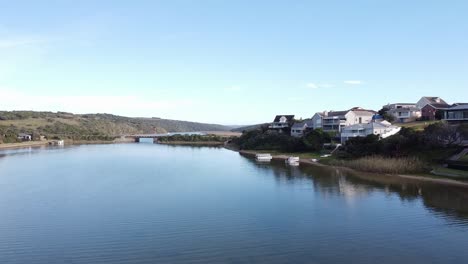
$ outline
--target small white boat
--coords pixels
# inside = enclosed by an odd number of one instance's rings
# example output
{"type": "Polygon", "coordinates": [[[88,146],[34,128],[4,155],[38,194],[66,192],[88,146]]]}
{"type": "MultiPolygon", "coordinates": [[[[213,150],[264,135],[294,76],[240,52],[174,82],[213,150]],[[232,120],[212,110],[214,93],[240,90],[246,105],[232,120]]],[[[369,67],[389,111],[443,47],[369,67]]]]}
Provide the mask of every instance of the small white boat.
{"type": "Polygon", "coordinates": [[[260,162],[270,162],[272,158],[271,154],[267,153],[263,154],[256,154],[256,160],[260,162]]]}
{"type": "Polygon", "coordinates": [[[299,160],[300,162],[300,158],[298,157],[289,157],[286,161],[285,159],[285,163],[292,166],[298,166],[300,164],[299,160]]]}
{"type": "Polygon", "coordinates": [[[311,159],[312,162],[318,162],[318,159],[311,159]]]}

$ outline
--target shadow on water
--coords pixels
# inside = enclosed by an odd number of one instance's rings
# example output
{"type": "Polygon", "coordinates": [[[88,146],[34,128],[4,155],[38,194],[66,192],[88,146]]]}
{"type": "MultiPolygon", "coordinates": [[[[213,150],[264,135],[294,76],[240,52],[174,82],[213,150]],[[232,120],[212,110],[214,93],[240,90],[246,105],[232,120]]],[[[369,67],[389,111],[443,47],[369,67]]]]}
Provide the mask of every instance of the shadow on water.
{"type": "Polygon", "coordinates": [[[376,174],[357,172],[345,169],[322,166],[314,166],[302,165],[298,167],[287,166],[283,161],[273,161],[270,163],[259,163],[250,158],[244,157],[254,164],[260,170],[273,170],[273,174],[278,182],[287,183],[292,183],[299,180],[310,180],[315,190],[315,191],[324,195],[347,196],[364,196],[377,191],[397,195],[403,201],[412,201],[420,199],[427,210],[437,216],[441,216],[446,220],[455,224],[461,222],[468,224],[468,189],[463,187],[451,186],[421,181],[376,174]]]}

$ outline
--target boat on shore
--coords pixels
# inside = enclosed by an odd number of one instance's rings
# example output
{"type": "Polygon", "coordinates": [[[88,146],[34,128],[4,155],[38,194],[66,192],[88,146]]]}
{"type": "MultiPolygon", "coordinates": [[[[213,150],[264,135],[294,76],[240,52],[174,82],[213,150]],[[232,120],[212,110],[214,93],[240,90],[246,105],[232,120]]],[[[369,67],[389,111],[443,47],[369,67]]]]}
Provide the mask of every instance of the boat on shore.
{"type": "Polygon", "coordinates": [[[300,164],[300,158],[298,157],[294,157],[292,156],[288,158],[285,161],[285,163],[291,166],[299,166],[300,164]]]}
{"type": "Polygon", "coordinates": [[[272,158],[271,154],[267,153],[263,153],[265,154],[257,154],[255,155],[256,159],[256,161],[263,162],[269,162],[273,159],[272,158]]]}

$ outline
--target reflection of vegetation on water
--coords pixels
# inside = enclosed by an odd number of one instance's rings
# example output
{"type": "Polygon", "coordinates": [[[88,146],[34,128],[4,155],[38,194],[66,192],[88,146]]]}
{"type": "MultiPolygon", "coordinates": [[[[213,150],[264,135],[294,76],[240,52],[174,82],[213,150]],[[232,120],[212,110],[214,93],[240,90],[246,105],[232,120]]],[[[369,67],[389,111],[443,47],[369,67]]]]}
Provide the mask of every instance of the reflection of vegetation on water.
{"type": "MultiPolygon", "coordinates": [[[[326,197],[333,196],[344,196],[347,200],[355,197],[364,196],[375,191],[397,194],[402,201],[412,201],[421,199],[425,207],[437,216],[440,215],[450,221],[464,221],[468,222],[468,188],[449,186],[421,181],[414,179],[407,179],[378,174],[357,172],[345,169],[329,167],[310,166],[290,167],[286,166],[283,162],[273,162],[270,164],[264,164],[256,163],[258,168],[264,170],[273,170],[273,174],[279,182],[290,182],[307,179],[311,181],[315,191],[326,197]]],[[[248,159],[252,162],[255,163],[252,159],[248,159]]]]}

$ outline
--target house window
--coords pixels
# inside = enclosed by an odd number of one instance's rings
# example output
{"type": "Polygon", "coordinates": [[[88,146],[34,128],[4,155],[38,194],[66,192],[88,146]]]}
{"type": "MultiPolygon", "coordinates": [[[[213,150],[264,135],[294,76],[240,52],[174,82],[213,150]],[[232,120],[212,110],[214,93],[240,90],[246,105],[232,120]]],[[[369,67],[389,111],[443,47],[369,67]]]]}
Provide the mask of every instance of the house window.
{"type": "Polygon", "coordinates": [[[363,123],[362,122],[362,117],[359,117],[359,124],[363,123]]]}

